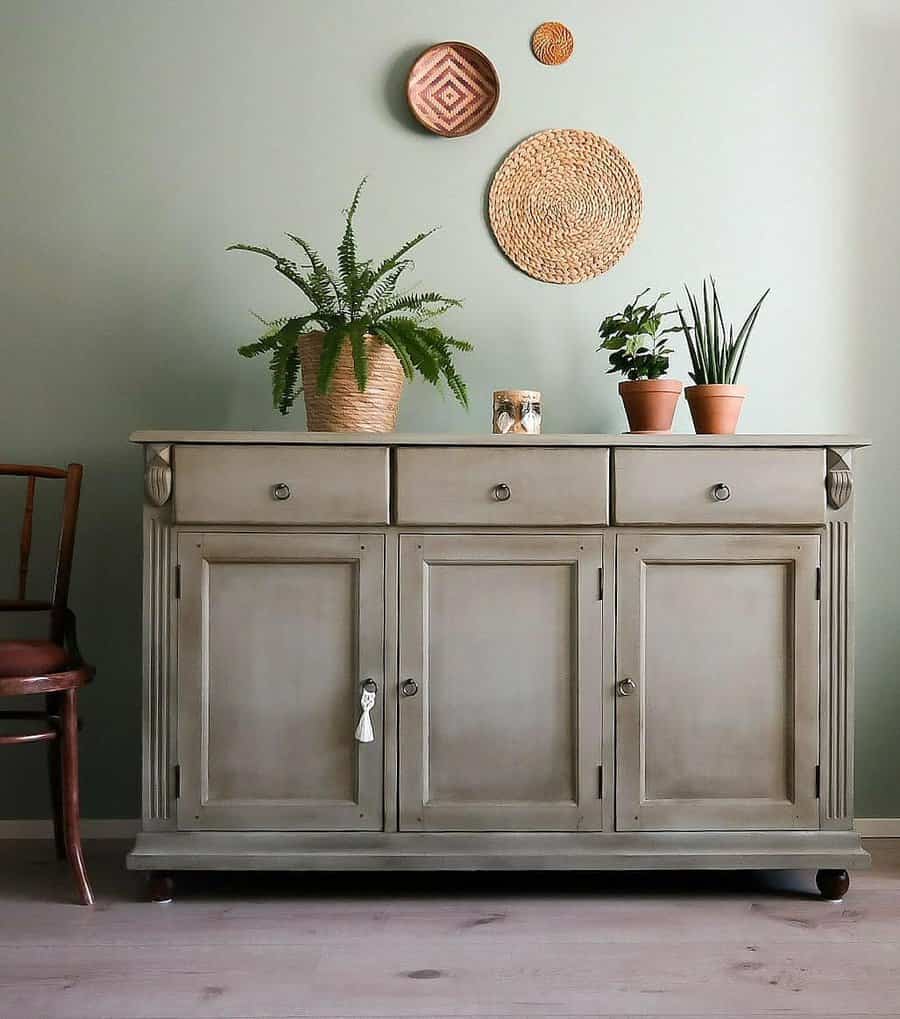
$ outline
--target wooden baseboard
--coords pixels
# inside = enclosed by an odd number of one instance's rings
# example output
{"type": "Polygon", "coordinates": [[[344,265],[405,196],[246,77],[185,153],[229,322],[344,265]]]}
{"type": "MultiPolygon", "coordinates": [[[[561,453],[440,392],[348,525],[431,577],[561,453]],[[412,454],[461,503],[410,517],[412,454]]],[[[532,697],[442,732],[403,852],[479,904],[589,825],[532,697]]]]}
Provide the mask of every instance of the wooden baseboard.
{"type": "Polygon", "coordinates": [[[900,838],[900,817],[892,818],[857,818],[855,822],[856,830],[864,837],[872,838],[876,837],[885,838],[900,838]]]}
{"type": "MultiPolygon", "coordinates": [[[[141,827],[139,819],[134,819],[82,819],[81,825],[82,837],[86,839],[133,839],[141,827]]],[[[53,837],[52,821],[48,819],[18,819],[16,820],[0,820],[0,839],[49,839],[53,837]]]]}

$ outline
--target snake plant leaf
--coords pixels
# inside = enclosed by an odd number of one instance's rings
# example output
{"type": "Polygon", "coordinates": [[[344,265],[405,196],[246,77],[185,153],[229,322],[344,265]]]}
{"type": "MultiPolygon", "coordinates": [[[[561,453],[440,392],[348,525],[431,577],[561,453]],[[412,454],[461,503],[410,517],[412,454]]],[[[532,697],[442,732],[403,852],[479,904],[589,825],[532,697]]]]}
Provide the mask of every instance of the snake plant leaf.
{"type": "Polygon", "coordinates": [[[758,301],[748,316],[741,328],[736,339],[736,350],[740,350],[739,351],[732,375],[732,379],[736,381],[742,365],[747,343],[754,327],[763,302],[769,293],[771,288],[768,288],[758,301]]]}

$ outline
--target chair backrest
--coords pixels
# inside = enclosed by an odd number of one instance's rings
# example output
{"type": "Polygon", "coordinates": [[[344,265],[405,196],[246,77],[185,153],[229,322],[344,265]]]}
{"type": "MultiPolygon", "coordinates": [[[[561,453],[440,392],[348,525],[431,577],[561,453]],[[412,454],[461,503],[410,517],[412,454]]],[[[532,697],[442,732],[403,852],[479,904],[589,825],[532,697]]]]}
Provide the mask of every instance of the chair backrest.
{"type": "Polygon", "coordinates": [[[83,468],[81,464],[69,464],[66,469],[43,466],[0,464],[0,475],[26,478],[24,509],[19,548],[17,595],[14,599],[0,600],[0,611],[35,611],[50,610],[54,616],[53,630],[57,630],[67,605],[83,468]],[[26,592],[32,541],[33,519],[37,479],[63,480],[65,484],[64,498],[51,597],[49,601],[27,600],[26,592]]]}

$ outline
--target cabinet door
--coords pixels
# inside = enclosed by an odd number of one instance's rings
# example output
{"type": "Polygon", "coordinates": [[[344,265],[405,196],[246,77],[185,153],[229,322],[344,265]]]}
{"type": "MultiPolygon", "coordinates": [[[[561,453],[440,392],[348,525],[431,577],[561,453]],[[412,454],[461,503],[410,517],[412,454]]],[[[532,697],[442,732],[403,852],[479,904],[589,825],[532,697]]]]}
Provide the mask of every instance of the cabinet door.
{"type": "Polygon", "coordinates": [[[400,676],[400,825],[408,830],[588,830],[602,827],[598,767],[601,761],[602,621],[600,579],[603,539],[599,536],[406,535],[401,537],[400,676]]]}
{"type": "Polygon", "coordinates": [[[377,535],[181,533],[178,546],[181,575],[178,646],[179,755],[182,793],[178,802],[178,827],[209,829],[381,829],[383,813],[383,612],[384,538],[377,535]],[[378,686],[371,718],[376,739],[366,744],[355,741],[362,685],[369,678],[378,686]]]}
{"type": "Polygon", "coordinates": [[[622,830],[693,830],[817,828],[816,768],[818,760],[818,659],[819,619],[816,572],[819,559],[819,537],[806,535],[664,535],[632,532],[617,537],[617,829],[622,830]]]}

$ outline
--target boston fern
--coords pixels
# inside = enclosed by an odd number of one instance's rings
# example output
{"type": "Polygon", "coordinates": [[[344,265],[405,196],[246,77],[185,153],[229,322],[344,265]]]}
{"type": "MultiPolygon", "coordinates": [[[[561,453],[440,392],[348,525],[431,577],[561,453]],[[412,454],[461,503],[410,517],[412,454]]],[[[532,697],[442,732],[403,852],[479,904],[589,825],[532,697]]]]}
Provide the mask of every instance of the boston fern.
{"type": "Polygon", "coordinates": [[[366,179],[357,188],[346,216],[344,233],[337,252],[338,272],[330,271],[314,248],[296,234],[286,234],[302,251],[304,257],[301,264],[258,245],[234,244],[227,249],[255,252],[272,260],[276,271],[296,285],[312,305],[311,312],[266,323],[267,329],[255,342],[239,347],[240,355],[250,358],[268,353],[273,380],[273,404],[283,415],[289,412],[298,394],[300,366],[297,337],[317,326],[324,334],[317,387],[322,394],[328,392],[343,345],[350,345],[357,385],[362,392],[367,387],[369,367],[365,336],[373,334],[393,350],[410,380],[418,373],[435,386],[445,383],[458,402],[468,408],[467,388],[454,365],[455,352],[472,350],[471,343],[446,335],[431,320],[462,302],[431,292],[401,292],[397,289],[401,276],[414,264],[408,253],[435,230],[417,234],[392,255],[379,262],[359,259],[353,222],[366,179]]]}

